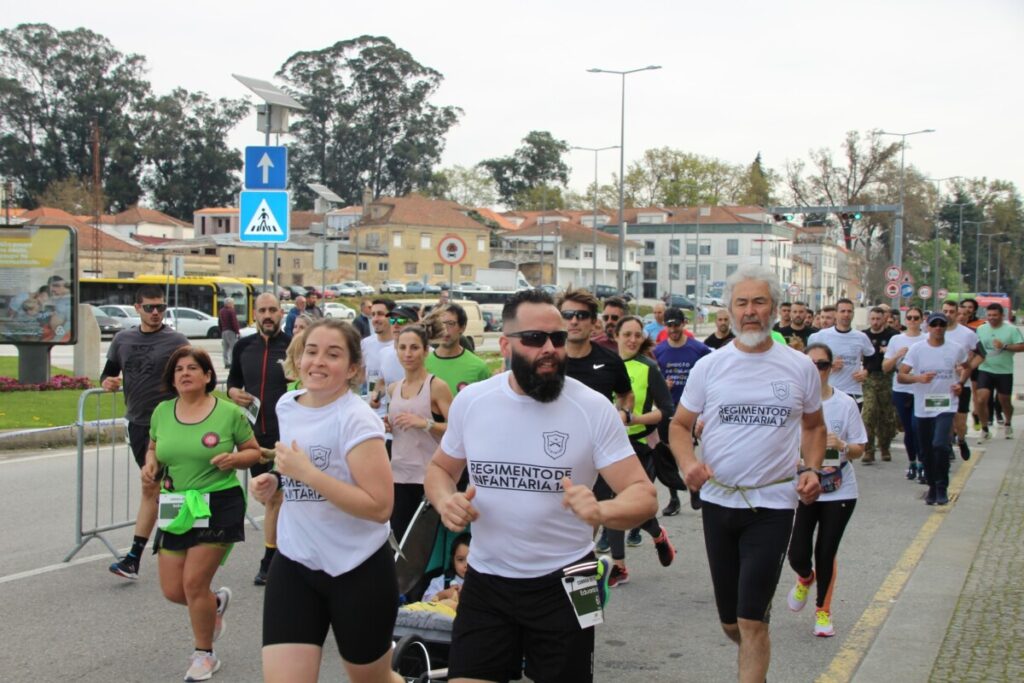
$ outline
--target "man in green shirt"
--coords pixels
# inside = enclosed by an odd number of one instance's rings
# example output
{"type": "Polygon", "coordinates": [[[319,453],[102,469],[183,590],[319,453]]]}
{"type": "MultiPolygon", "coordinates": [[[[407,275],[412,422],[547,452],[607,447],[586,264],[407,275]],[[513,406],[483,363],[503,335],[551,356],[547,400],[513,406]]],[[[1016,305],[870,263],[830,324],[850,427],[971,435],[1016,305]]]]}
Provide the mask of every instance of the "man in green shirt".
{"type": "Polygon", "coordinates": [[[985,361],[980,365],[977,383],[978,391],[976,406],[983,429],[983,438],[990,438],[989,425],[989,403],[992,392],[995,392],[1004,414],[1004,438],[1012,439],[1012,429],[1011,422],[1013,410],[1012,403],[1014,353],[1024,351],[1024,336],[1016,326],[1004,324],[1004,314],[1002,306],[998,303],[991,303],[986,308],[987,322],[976,330],[980,342],[986,353],[985,361]]]}
{"type": "Polygon", "coordinates": [[[460,340],[467,326],[467,316],[465,310],[457,304],[446,304],[437,308],[435,315],[440,325],[441,338],[439,346],[431,352],[426,361],[426,368],[428,372],[438,377],[448,384],[454,396],[463,388],[469,384],[489,378],[491,374],[485,362],[477,356],[463,347],[460,340]]]}

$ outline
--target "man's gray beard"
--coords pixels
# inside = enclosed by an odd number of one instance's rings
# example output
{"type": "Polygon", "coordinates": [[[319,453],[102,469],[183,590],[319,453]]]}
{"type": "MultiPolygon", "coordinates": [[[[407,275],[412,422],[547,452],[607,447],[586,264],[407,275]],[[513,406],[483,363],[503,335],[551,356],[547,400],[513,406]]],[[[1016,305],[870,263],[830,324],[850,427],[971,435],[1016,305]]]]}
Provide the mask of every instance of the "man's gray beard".
{"type": "Polygon", "coordinates": [[[749,347],[756,347],[760,345],[770,338],[770,331],[763,329],[757,332],[743,332],[733,327],[733,332],[736,336],[736,339],[741,345],[749,347]]]}

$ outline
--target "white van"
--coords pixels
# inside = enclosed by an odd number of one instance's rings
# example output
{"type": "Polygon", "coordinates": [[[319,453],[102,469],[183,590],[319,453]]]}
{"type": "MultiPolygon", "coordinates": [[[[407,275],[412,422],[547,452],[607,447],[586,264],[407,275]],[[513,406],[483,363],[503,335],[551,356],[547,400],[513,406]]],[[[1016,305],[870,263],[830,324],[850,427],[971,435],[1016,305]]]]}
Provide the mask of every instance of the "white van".
{"type": "MultiPolygon", "coordinates": [[[[458,304],[465,310],[467,317],[466,336],[470,337],[478,348],[484,344],[484,323],[480,305],[475,301],[463,299],[454,299],[450,303],[458,304]]],[[[421,319],[439,304],[437,299],[395,299],[396,305],[409,307],[417,311],[421,319]]]]}

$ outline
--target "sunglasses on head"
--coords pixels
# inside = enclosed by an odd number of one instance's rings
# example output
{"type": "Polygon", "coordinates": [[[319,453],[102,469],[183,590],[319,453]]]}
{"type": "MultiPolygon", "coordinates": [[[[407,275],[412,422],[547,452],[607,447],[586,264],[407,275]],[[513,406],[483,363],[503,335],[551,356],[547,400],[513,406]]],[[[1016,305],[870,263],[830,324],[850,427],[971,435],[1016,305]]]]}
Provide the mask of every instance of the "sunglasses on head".
{"type": "Polygon", "coordinates": [[[813,361],[818,370],[822,371],[830,369],[832,366],[832,362],[827,360],[821,360],[813,361]]]}
{"type": "Polygon", "coordinates": [[[568,334],[566,331],[557,331],[553,332],[535,331],[525,331],[506,333],[506,336],[512,338],[518,338],[524,346],[535,348],[543,347],[549,339],[555,348],[560,348],[565,346],[568,334]]]}
{"type": "Polygon", "coordinates": [[[683,325],[685,321],[679,320],[673,320],[669,321],[665,321],[666,326],[670,327],[674,327],[683,325]]]}
{"type": "Polygon", "coordinates": [[[160,304],[142,304],[141,307],[145,313],[159,312],[164,312],[167,308],[167,304],[162,303],[160,304]]]}
{"type": "Polygon", "coordinates": [[[410,319],[403,317],[390,317],[389,320],[390,324],[395,325],[403,325],[409,323],[410,319]]]}
{"type": "Polygon", "coordinates": [[[591,312],[587,310],[565,310],[560,312],[562,317],[565,321],[570,321],[574,319],[582,321],[589,320],[592,318],[591,312]]]}
{"type": "Polygon", "coordinates": [[[621,316],[614,314],[603,314],[602,319],[607,322],[617,322],[621,316]]]}

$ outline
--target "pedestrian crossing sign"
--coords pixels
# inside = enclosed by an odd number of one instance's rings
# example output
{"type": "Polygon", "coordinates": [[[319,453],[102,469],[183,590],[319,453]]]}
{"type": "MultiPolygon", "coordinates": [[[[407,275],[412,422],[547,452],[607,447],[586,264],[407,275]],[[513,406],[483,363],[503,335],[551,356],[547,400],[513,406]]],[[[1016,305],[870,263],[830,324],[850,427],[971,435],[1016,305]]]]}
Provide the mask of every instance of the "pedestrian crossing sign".
{"type": "Polygon", "coordinates": [[[290,198],[288,191],[242,191],[240,201],[240,238],[242,242],[269,243],[284,242],[288,241],[290,198]]]}

